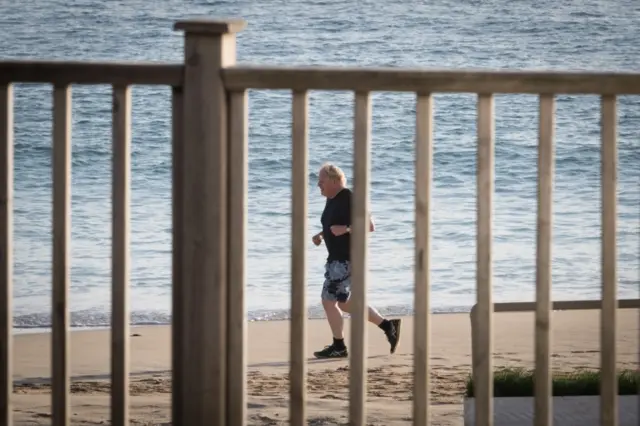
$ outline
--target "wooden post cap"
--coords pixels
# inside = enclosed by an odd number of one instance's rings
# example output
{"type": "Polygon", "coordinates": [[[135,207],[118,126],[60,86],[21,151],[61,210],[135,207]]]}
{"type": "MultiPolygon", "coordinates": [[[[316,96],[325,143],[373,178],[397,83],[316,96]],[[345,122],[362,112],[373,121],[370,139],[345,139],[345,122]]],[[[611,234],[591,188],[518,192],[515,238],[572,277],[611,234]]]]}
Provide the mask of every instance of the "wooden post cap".
{"type": "Polygon", "coordinates": [[[222,20],[204,19],[192,19],[177,21],[174,25],[174,30],[178,31],[182,29],[186,33],[195,33],[213,35],[220,35],[230,33],[235,33],[243,30],[246,26],[246,21],[242,19],[226,19],[222,20]]]}

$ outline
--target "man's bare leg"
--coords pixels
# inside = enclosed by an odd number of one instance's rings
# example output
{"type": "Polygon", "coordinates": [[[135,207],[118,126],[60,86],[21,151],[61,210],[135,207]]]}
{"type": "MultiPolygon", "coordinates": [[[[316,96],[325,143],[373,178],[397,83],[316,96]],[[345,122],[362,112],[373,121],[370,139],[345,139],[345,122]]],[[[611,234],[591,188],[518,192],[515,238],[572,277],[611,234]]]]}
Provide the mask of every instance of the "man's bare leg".
{"type": "MultiPolygon", "coordinates": [[[[378,326],[382,323],[384,319],[377,310],[370,306],[368,306],[368,320],[374,324],[378,326]]],[[[351,313],[351,298],[346,302],[342,303],[338,303],[338,308],[344,312],[351,313]]]]}
{"type": "Polygon", "coordinates": [[[344,321],[342,311],[339,309],[337,300],[332,299],[331,295],[325,293],[322,302],[323,307],[333,335],[333,343],[321,350],[314,352],[314,356],[318,358],[343,358],[348,356],[348,352],[344,340],[344,321]]]}
{"type": "MultiPolygon", "coordinates": [[[[388,320],[381,316],[375,308],[368,306],[368,320],[379,327],[385,334],[390,345],[390,352],[395,353],[400,338],[401,324],[401,319],[396,319],[388,320]]],[[[338,308],[348,313],[351,313],[351,298],[345,302],[338,303],[338,308]]]]}
{"type": "Polygon", "coordinates": [[[323,300],[322,302],[324,310],[332,332],[334,339],[338,339],[340,340],[344,339],[344,323],[343,314],[341,310],[338,306],[338,302],[330,300],[323,300]]]}

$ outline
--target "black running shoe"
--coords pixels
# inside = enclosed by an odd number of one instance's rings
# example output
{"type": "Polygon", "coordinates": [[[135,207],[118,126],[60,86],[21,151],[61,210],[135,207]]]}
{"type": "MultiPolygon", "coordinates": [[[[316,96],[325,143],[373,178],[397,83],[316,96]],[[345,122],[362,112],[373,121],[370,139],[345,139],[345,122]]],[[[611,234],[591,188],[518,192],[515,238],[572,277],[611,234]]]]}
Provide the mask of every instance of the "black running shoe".
{"type": "Polygon", "coordinates": [[[385,334],[390,345],[390,352],[391,354],[395,353],[398,344],[400,339],[401,325],[401,319],[394,319],[389,321],[391,324],[391,328],[385,331],[385,334]]]}
{"type": "Polygon", "coordinates": [[[317,358],[343,358],[348,357],[348,352],[346,347],[341,349],[337,349],[334,344],[327,346],[322,350],[314,352],[314,356],[317,358]]]}

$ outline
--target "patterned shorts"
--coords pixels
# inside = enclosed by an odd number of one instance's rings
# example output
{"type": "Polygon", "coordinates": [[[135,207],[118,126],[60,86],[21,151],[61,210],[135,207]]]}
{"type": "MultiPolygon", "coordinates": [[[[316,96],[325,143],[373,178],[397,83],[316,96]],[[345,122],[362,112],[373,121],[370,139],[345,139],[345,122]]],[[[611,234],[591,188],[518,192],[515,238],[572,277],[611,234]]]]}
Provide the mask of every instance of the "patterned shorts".
{"type": "Polygon", "coordinates": [[[332,261],[325,264],[325,279],[321,295],[322,300],[338,301],[344,303],[350,298],[351,276],[351,269],[349,261],[332,261]]]}

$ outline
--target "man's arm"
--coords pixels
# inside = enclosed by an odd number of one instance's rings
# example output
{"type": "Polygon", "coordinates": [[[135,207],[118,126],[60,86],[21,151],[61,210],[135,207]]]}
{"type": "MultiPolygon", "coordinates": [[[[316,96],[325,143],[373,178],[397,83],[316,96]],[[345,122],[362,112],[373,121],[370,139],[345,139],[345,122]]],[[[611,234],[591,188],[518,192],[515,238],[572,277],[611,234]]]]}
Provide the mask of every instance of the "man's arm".
{"type": "MultiPolygon", "coordinates": [[[[349,225],[334,225],[330,227],[332,234],[338,236],[351,232],[351,226],[349,225]]],[[[370,233],[375,231],[375,225],[372,217],[370,214],[369,229],[370,233]]]]}
{"type": "Polygon", "coordinates": [[[340,213],[339,216],[338,223],[343,223],[339,225],[332,225],[330,228],[331,233],[336,236],[340,236],[350,232],[351,220],[351,207],[352,199],[351,192],[347,192],[340,199],[340,204],[337,208],[340,213]]]}
{"type": "Polygon", "coordinates": [[[332,225],[330,228],[332,234],[336,236],[340,236],[350,232],[350,226],[346,225],[332,225]]]}
{"type": "MultiPolygon", "coordinates": [[[[330,227],[332,234],[338,236],[351,232],[351,208],[352,200],[351,195],[343,199],[343,203],[341,207],[344,215],[343,218],[347,225],[334,225],[330,227]]],[[[372,215],[370,213],[369,230],[372,233],[375,229],[375,225],[373,221],[372,215]]]]}

